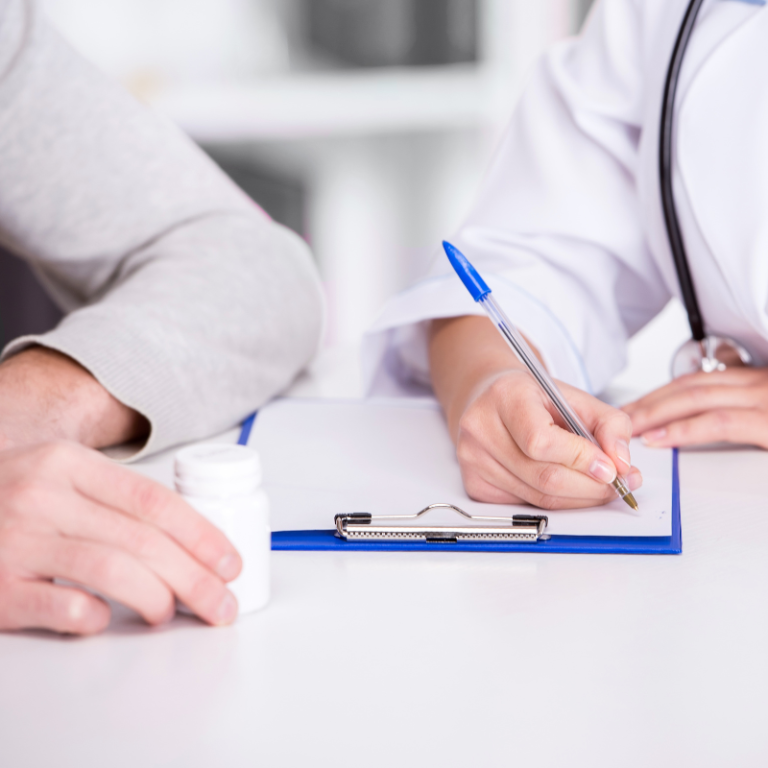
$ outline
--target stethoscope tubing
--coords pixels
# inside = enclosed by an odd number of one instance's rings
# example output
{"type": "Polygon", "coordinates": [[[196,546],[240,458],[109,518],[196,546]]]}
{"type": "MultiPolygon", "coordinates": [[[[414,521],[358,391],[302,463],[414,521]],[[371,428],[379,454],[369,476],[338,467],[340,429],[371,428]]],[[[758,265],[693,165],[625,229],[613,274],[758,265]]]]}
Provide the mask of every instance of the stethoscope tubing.
{"type": "Polygon", "coordinates": [[[674,107],[679,77],[686,50],[694,28],[697,16],[704,0],[691,0],[688,6],[675,43],[667,73],[662,103],[659,148],[659,173],[662,207],[671,250],[678,278],[682,298],[687,314],[694,341],[703,341],[706,336],[705,328],[689,265],[674,198],[672,165],[673,161],[674,107]]]}

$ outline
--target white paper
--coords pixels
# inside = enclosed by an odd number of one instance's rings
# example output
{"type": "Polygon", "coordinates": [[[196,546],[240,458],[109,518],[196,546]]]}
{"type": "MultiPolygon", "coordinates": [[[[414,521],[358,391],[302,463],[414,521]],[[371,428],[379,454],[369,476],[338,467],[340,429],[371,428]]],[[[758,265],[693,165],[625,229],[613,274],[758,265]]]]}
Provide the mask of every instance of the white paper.
{"type": "MultiPolygon", "coordinates": [[[[348,512],[369,512],[374,515],[412,515],[433,502],[449,502],[474,515],[507,515],[535,512],[530,506],[484,504],[470,500],[463,488],[458,464],[441,411],[435,401],[399,399],[358,400],[277,400],[258,413],[249,444],[260,452],[264,473],[264,486],[271,501],[273,531],[333,529],[334,514],[348,512]]],[[[640,509],[635,513],[620,498],[604,506],[582,510],[547,511],[549,533],[562,535],[609,536],[671,536],[672,451],[645,448],[639,441],[631,442],[632,463],[642,471],[645,485],[634,494],[640,509]]]]}

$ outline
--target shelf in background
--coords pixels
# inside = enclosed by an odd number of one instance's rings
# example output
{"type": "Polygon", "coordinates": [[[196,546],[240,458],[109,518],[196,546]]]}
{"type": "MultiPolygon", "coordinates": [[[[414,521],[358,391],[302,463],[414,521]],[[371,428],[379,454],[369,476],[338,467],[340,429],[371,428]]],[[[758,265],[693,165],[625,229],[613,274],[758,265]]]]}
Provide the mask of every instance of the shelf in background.
{"type": "Polygon", "coordinates": [[[495,124],[505,117],[513,102],[515,89],[510,81],[504,89],[496,71],[480,65],[453,65],[444,67],[349,70],[267,77],[253,84],[217,83],[173,87],[144,99],[154,108],[171,119],[196,140],[202,142],[263,141],[338,136],[349,136],[460,128],[495,124]]]}

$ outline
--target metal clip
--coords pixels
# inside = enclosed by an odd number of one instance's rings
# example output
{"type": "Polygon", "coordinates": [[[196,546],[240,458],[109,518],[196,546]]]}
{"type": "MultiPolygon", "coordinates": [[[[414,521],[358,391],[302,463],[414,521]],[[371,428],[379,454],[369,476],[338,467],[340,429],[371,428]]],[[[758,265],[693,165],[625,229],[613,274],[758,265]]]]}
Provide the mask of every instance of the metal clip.
{"type": "Polygon", "coordinates": [[[535,542],[551,538],[546,533],[548,518],[543,515],[518,514],[510,517],[494,516],[473,516],[453,504],[436,503],[430,505],[413,515],[374,516],[369,513],[355,513],[337,514],[334,519],[337,536],[346,540],[365,541],[400,540],[423,540],[429,543],[456,543],[460,541],[484,542],[510,541],[535,542]],[[459,525],[426,525],[415,522],[434,509],[450,509],[471,522],[459,525]]]}

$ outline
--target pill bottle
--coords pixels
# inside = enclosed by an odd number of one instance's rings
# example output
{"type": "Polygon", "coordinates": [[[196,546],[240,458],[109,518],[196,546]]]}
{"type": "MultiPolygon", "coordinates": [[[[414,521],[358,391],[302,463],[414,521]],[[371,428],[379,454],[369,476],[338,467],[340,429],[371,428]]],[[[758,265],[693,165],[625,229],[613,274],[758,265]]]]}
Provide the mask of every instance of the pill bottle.
{"type": "Polygon", "coordinates": [[[270,557],[271,541],[268,498],[261,486],[261,467],[258,453],[248,447],[236,445],[208,443],[191,446],[180,450],[175,456],[175,487],[187,502],[224,533],[240,554],[243,564],[241,574],[228,585],[238,601],[240,615],[255,611],[267,605],[270,593],[270,557]]]}

